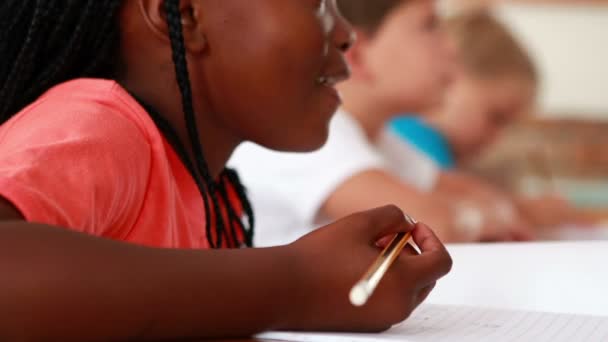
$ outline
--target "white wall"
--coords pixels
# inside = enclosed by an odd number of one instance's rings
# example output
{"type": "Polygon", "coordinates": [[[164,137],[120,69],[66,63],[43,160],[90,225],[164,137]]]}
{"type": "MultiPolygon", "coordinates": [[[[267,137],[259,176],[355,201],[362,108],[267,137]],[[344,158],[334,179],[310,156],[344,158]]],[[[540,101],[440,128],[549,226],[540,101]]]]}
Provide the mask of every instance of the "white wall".
{"type": "Polygon", "coordinates": [[[574,5],[535,5],[512,4],[498,6],[497,13],[504,20],[522,40],[538,63],[543,79],[543,85],[540,101],[542,111],[562,118],[570,113],[582,113],[592,118],[608,119],[608,6],[574,5]]]}

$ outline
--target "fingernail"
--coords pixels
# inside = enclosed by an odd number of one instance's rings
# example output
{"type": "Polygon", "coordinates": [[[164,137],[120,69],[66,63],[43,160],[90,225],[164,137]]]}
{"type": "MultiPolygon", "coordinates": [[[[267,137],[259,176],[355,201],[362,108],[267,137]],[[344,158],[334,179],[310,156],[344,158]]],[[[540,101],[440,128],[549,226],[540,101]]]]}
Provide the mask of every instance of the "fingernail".
{"type": "Polygon", "coordinates": [[[376,242],[376,246],[381,249],[386,248],[390,243],[394,237],[395,236],[386,236],[380,239],[376,242]]]}
{"type": "Polygon", "coordinates": [[[417,221],[407,214],[404,214],[406,222],[412,226],[414,226],[419,222],[417,221]]]}

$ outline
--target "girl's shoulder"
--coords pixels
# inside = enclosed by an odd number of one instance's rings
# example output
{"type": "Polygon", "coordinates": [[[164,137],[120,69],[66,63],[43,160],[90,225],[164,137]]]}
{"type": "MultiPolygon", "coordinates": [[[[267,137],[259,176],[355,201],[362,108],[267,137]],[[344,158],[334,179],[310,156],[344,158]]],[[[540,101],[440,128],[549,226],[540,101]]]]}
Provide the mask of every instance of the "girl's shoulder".
{"type": "Polygon", "coordinates": [[[145,112],[130,95],[115,82],[106,80],[83,79],[68,82],[55,86],[0,127],[0,195],[18,207],[28,220],[73,228],[99,235],[105,234],[112,223],[134,217],[146,194],[153,156],[153,146],[161,141],[152,139],[155,127],[145,112]]]}
{"type": "Polygon", "coordinates": [[[16,135],[21,136],[21,140],[28,137],[33,138],[42,134],[48,138],[55,135],[75,138],[79,136],[85,139],[92,136],[111,136],[119,141],[126,134],[131,134],[135,133],[149,142],[158,138],[159,133],[149,115],[129,93],[115,81],[103,79],[76,79],[56,85],[15,115],[0,127],[0,143],[4,144],[9,140],[15,140],[16,135]]]}

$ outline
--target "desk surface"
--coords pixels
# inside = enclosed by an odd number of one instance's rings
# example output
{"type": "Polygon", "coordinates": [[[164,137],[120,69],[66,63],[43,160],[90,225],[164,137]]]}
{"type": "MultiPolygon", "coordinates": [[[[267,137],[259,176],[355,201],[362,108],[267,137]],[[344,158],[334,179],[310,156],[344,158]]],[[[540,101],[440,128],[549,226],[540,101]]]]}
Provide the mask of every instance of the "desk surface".
{"type": "MultiPolygon", "coordinates": [[[[517,244],[461,245],[449,246],[454,262],[453,272],[440,282],[429,298],[427,303],[465,305],[539,311],[584,314],[608,316],[608,297],[605,293],[608,289],[608,241],[603,242],[573,242],[517,244]]],[[[244,339],[230,342],[272,342],[266,340],[244,339]]]]}
{"type": "Polygon", "coordinates": [[[584,314],[608,316],[608,241],[602,242],[577,242],[449,246],[454,262],[454,267],[451,273],[441,281],[428,299],[428,303],[480,306],[527,310],[584,314]]]}

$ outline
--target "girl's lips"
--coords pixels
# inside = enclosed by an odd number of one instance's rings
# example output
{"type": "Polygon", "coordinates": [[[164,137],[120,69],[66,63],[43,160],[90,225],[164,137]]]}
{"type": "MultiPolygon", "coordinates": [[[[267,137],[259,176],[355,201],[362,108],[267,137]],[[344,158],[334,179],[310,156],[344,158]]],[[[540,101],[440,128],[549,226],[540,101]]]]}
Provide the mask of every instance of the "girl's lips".
{"type": "Polygon", "coordinates": [[[342,99],[337,89],[333,86],[328,85],[324,85],[324,87],[327,91],[329,95],[330,95],[334,98],[339,102],[338,105],[341,105],[342,103],[342,99]]]}
{"type": "Polygon", "coordinates": [[[319,77],[317,81],[320,85],[331,87],[335,87],[339,83],[346,80],[350,77],[350,72],[349,68],[344,65],[344,66],[340,68],[334,72],[328,72],[319,77]]]}

